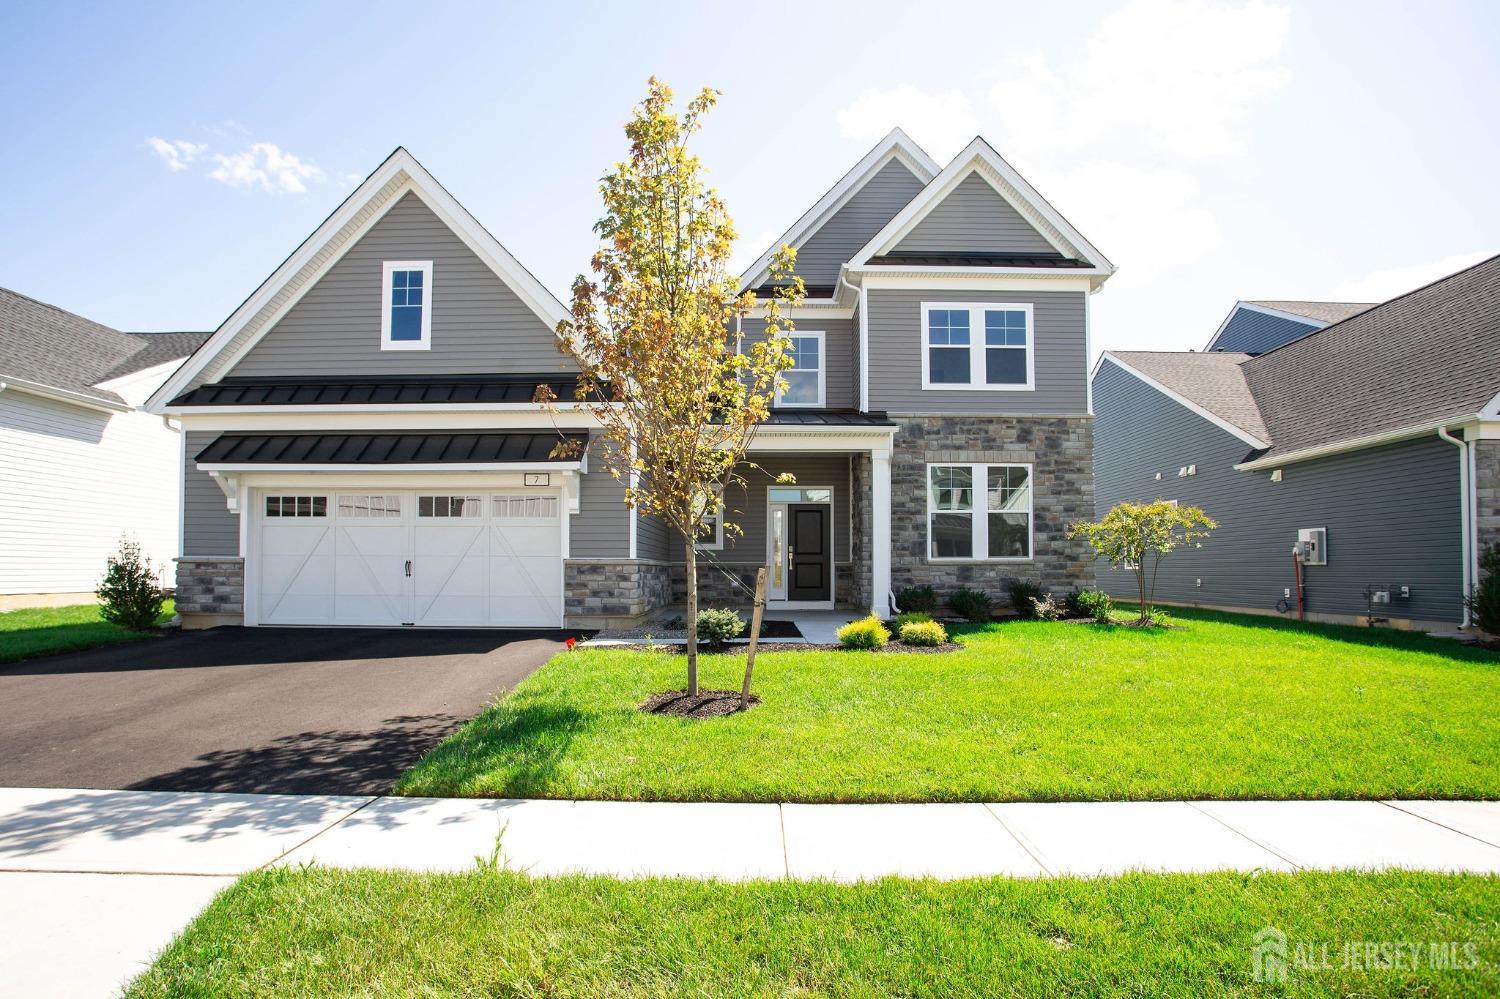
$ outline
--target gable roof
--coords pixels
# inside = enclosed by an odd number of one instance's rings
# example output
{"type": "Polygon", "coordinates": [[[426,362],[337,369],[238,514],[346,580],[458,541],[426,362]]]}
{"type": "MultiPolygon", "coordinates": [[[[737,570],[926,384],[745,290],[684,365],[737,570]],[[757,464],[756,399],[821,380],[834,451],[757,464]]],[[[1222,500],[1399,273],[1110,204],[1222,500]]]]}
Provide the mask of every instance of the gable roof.
{"type": "Polygon", "coordinates": [[[159,413],[168,400],[225,372],[286,314],[334,263],[409,192],[418,196],[547,326],[554,327],[569,315],[564,305],[505,249],[404,147],[398,147],[301,243],[149,400],[146,408],[159,413]]]}
{"type": "Polygon", "coordinates": [[[1245,379],[1242,364],[1250,358],[1248,354],[1224,352],[1206,353],[1190,352],[1107,351],[1103,356],[1128,372],[1256,448],[1268,448],[1271,438],[1257,403],[1245,379]]]}
{"type": "Polygon", "coordinates": [[[128,408],[124,399],[112,390],[98,387],[102,383],[189,356],[208,334],[188,333],[139,334],[122,332],[10,290],[0,288],[0,382],[11,381],[103,403],[113,408],[128,408]]]}
{"type": "Polygon", "coordinates": [[[1205,352],[1216,350],[1225,333],[1247,313],[1253,313],[1301,325],[1311,331],[1353,316],[1374,306],[1374,303],[1314,302],[1282,300],[1242,300],[1236,302],[1204,348],[1205,352]]]}
{"type": "Polygon", "coordinates": [[[863,269],[875,263],[873,258],[899,253],[898,247],[918,225],[941,205],[943,201],[971,176],[977,174],[1007,203],[1044,238],[1062,259],[1083,261],[1086,266],[1080,269],[1103,280],[1114,272],[1113,264],[981,137],[976,137],[896,216],[851,257],[848,266],[852,269],[863,269]]]}
{"type": "Polygon", "coordinates": [[[1475,417],[1500,390],[1500,258],[1496,256],[1244,362],[1245,378],[1265,416],[1274,446],[1257,463],[1365,437],[1422,425],[1475,417]]]}
{"type": "Polygon", "coordinates": [[[897,163],[915,176],[920,185],[928,184],[939,171],[939,165],[900,128],[894,128],[847,172],[761,255],[741,276],[741,287],[745,289],[758,288],[768,277],[768,266],[777,249],[784,244],[799,249],[817,234],[835,215],[855,198],[892,163],[897,163]]]}

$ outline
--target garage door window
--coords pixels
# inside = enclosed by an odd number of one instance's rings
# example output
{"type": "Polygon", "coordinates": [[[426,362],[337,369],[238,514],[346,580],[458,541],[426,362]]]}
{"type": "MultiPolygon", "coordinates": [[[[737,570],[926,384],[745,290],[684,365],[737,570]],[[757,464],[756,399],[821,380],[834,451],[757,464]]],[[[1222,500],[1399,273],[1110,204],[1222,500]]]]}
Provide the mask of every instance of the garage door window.
{"type": "Polygon", "coordinates": [[[555,520],[557,516],[557,498],[552,496],[512,496],[498,495],[494,497],[493,515],[496,520],[555,520]]]}
{"type": "Polygon", "coordinates": [[[476,495],[453,496],[449,495],[419,496],[418,505],[418,517],[423,518],[479,518],[482,514],[481,498],[476,495]]]}
{"type": "Polygon", "coordinates": [[[325,517],[327,513],[327,496],[266,496],[265,516],[270,517],[325,517]]]}
{"type": "Polygon", "coordinates": [[[340,494],[338,498],[337,511],[340,518],[399,518],[401,514],[400,495],[340,494]]]}

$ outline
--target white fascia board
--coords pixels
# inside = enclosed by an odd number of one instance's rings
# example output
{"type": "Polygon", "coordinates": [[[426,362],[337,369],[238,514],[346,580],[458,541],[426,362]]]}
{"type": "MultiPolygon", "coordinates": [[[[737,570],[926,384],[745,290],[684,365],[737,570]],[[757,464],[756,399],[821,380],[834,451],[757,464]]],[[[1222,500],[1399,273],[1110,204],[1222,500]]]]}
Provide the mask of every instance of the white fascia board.
{"type": "MultiPolygon", "coordinates": [[[[803,302],[801,306],[794,308],[781,308],[781,315],[793,320],[806,319],[851,319],[855,310],[852,305],[845,305],[833,300],[818,299],[803,302]]],[[[755,307],[747,313],[746,318],[764,319],[767,308],[764,299],[760,299],[755,307]]]]}
{"type": "Polygon", "coordinates": [[[1234,465],[1234,470],[1251,471],[1276,468],[1282,466],[1420,437],[1436,433],[1439,429],[1473,425],[1483,426],[1483,421],[1476,413],[1464,413],[1447,418],[1346,439],[1331,443],[1270,456],[1234,465]]]}
{"type": "Polygon", "coordinates": [[[211,474],[280,473],[369,473],[376,474],[456,472],[537,472],[541,471],[578,472],[582,470],[582,462],[477,463],[383,464],[209,463],[194,462],[198,469],[211,474]]]}
{"type": "Polygon", "coordinates": [[[282,305],[230,359],[231,368],[352,247],[407,193],[414,193],[540,318],[552,328],[569,316],[567,309],[446,191],[404,147],[399,147],[247,298],[212,336],[152,395],[145,408],[156,414],[227,348],[244,328],[327,247],[333,238],[369,205],[375,195],[404,173],[406,183],[341,244],[341,248],[306,276],[297,293],[282,305]]]}
{"type": "Polygon", "coordinates": [[[1222,334],[1241,310],[1256,312],[1298,323],[1309,327],[1308,333],[1327,327],[1328,323],[1302,316],[1238,300],[1202,351],[1206,353],[1213,351],[1222,334]]]}
{"type": "Polygon", "coordinates": [[[976,137],[941,173],[879,232],[850,258],[850,268],[859,268],[897,244],[969,174],[977,172],[997,193],[1034,224],[1039,232],[1063,254],[1076,253],[1093,265],[1093,270],[1105,277],[1115,271],[1113,264],[981,137],[976,137]]]}
{"type": "Polygon", "coordinates": [[[1018,291],[1034,290],[1091,292],[1095,279],[1079,269],[1066,271],[977,268],[961,270],[947,269],[919,272],[909,268],[876,268],[862,268],[863,280],[860,288],[875,290],[973,290],[1018,291]]]}
{"type": "Polygon", "coordinates": [[[866,182],[892,159],[898,159],[925,185],[939,173],[939,165],[899,127],[893,129],[787,230],[741,275],[741,288],[755,288],[766,278],[769,265],[777,249],[784,244],[797,248],[863,188],[866,182]]]}
{"type": "Polygon", "coordinates": [[[115,402],[99,398],[74,391],[0,373],[0,390],[8,389],[81,407],[106,412],[128,412],[133,408],[125,401],[115,402]]]}
{"type": "Polygon", "coordinates": [[[1257,449],[1263,449],[1270,446],[1270,442],[1264,441],[1247,432],[1140,371],[1106,350],[1096,365],[1091,380],[1097,374],[1099,367],[1106,359],[1157,391],[1223,430],[1231,434],[1257,449]]]}

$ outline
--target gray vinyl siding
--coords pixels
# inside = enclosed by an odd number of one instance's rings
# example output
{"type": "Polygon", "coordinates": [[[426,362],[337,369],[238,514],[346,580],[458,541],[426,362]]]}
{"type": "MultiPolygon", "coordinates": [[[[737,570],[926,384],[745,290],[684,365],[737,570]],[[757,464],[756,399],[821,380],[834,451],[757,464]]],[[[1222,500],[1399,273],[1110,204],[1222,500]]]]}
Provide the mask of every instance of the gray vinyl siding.
{"type": "MultiPolygon", "coordinates": [[[[581,476],[579,512],[571,517],[569,528],[569,558],[624,558],[629,556],[629,511],[624,502],[625,481],[613,478],[600,454],[589,454],[589,470],[581,476]]],[[[603,447],[596,438],[594,448],[603,447]]]]}
{"type": "Polygon", "coordinates": [[[1056,249],[1007,201],[978,173],[970,173],[897,244],[894,252],[974,252],[1055,253],[1056,249]]]}
{"type": "MultiPolygon", "coordinates": [[[[832,516],[835,562],[847,562],[850,557],[850,457],[844,454],[788,454],[787,453],[754,454],[753,459],[763,470],[746,469],[743,474],[747,484],[744,488],[731,487],[725,494],[726,522],[738,524],[744,531],[743,536],[732,538],[726,535],[723,550],[708,553],[716,559],[728,563],[765,564],[767,547],[767,491],[776,476],[789,471],[795,476],[797,486],[806,488],[831,487],[835,493],[832,516]]],[[[669,559],[674,562],[682,562],[682,554],[674,538],[669,548],[669,559]]]]}
{"type": "Polygon", "coordinates": [[[640,559],[667,560],[681,544],[679,535],[658,518],[651,516],[641,516],[638,521],[637,532],[637,554],[640,559]]]}
{"type": "Polygon", "coordinates": [[[796,271],[809,285],[831,285],[836,283],[841,265],[846,262],[908,204],[924,186],[913,173],[898,160],[891,160],[798,248],[796,271]]]}
{"type": "Polygon", "coordinates": [[[316,283],[228,374],[239,376],[338,375],[392,375],[482,373],[539,373],[574,367],[556,351],[552,330],[413,193],[408,193],[316,283]],[[381,340],[383,262],[391,260],[432,260],[430,350],[382,351],[381,340]]]}
{"type": "Polygon", "coordinates": [[[1247,309],[1239,309],[1224,328],[1214,343],[1214,351],[1241,352],[1255,354],[1264,353],[1306,335],[1321,327],[1314,324],[1298,322],[1247,309]]]}
{"type": "Polygon", "coordinates": [[[224,493],[210,475],[197,469],[194,462],[197,454],[220,435],[215,431],[188,431],[184,452],[183,533],[183,555],[195,557],[239,556],[239,516],[228,510],[224,493]]]}
{"type": "MultiPolygon", "coordinates": [[[[851,346],[857,339],[857,326],[853,320],[845,319],[802,318],[795,321],[797,332],[824,332],[825,404],[827,408],[855,408],[858,404],[856,388],[857,376],[850,363],[855,348],[851,346]]],[[[761,319],[745,318],[741,327],[745,346],[764,338],[765,321],[761,319]]]]}
{"type": "Polygon", "coordinates": [[[861,369],[860,320],[860,307],[856,304],[851,322],[852,335],[850,341],[850,349],[849,354],[853,383],[851,387],[852,406],[857,409],[861,409],[860,390],[860,384],[863,377],[861,369]]]}
{"type": "Polygon", "coordinates": [[[904,414],[1077,415],[1086,413],[1088,367],[1084,292],[987,292],[960,290],[873,290],[867,293],[870,391],[870,410],[904,414]],[[992,303],[1031,303],[1034,321],[1034,389],[1030,391],[983,391],[923,390],[922,385],[922,355],[924,336],[921,326],[923,303],[992,303]]]}
{"type": "MultiPolygon", "coordinates": [[[[1371,584],[1411,586],[1413,599],[1381,610],[1382,616],[1456,622],[1461,618],[1461,532],[1456,449],[1432,436],[1283,467],[1283,482],[1271,483],[1268,471],[1238,472],[1231,467],[1246,458],[1249,446],[1112,365],[1104,365],[1094,384],[1096,414],[1094,440],[1096,509],[1100,515],[1117,502],[1171,499],[1201,507],[1221,525],[1201,547],[1171,554],[1162,564],[1156,592],[1162,602],[1271,610],[1294,581],[1290,553],[1299,528],[1327,527],[1328,565],[1306,567],[1307,610],[1312,613],[1355,615],[1366,613],[1365,588],[1371,584]],[[1195,476],[1179,478],[1177,471],[1188,464],[1198,468],[1195,476]]],[[[1099,583],[1115,597],[1130,600],[1137,592],[1131,573],[1100,567],[1099,583]]]]}

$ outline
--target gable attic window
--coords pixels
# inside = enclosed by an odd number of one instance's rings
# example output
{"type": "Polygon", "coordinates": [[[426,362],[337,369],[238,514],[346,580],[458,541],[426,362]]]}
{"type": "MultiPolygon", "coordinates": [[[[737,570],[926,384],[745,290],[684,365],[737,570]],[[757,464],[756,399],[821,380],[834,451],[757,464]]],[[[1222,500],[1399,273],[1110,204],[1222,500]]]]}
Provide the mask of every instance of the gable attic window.
{"type": "Polygon", "coordinates": [[[382,350],[427,350],[431,345],[432,261],[385,261],[383,268],[382,350]]]}
{"type": "Polygon", "coordinates": [[[972,304],[922,303],[922,388],[941,390],[1029,390],[1033,388],[1033,313],[1031,304],[982,303],[972,304]]]}

